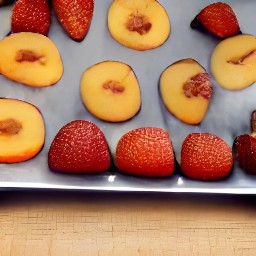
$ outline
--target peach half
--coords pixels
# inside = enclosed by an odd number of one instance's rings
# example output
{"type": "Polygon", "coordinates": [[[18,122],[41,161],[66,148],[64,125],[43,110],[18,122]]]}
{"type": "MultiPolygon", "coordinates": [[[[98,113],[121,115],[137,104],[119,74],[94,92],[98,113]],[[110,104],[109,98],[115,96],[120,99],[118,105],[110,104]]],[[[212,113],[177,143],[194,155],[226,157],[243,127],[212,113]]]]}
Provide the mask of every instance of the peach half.
{"type": "Polygon", "coordinates": [[[91,114],[102,120],[112,122],[118,122],[125,121],[131,118],[140,110],[141,102],[141,95],[138,81],[132,68],[127,64],[115,61],[105,61],[94,65],[89,68],[83,73],[81,81],[81,95],[83,103],[91,114]]]}
{"type": "Polygon", "coordinates": [[[245,88],[253,84],[256,80],[256,37],[252,35],[242,34],[244,35],[238,35],[224,40],[219,43],[214,50],[211,57],[211,71],[213,76],[219,85],[226,89],[231,90],[240,90],[245,88]]]}
{"type": "Polygon", "coordinates": [[[164,43],[169,36],[170,32],[170,23],[168,15],[165,9],[158,1],[154,0],[114,0],[111,4],[108,13],[108,25],[109,31],[111,35],[116,41],[125,46],[137,50],[147,50],[152,49],[158,47],[164,43]]]}
{"type": "Polygon", "coordinates": [[[0,73],[6,77],[17,82],[30,86],[37,87],[43,87],[55,84],[61,77],[63,73],[63,64],[58,50],[55,44],[47,37],[37,33],[27,32],[23,32],[19,33],[14,33],[0,41],[0,73]]]}
{"type": "Polygon", "coordinates": [[[160,94],[162,98],[164,104],[168,111],[180,120],[188,124],[195,125],[200,123],[206,114],[212,93],[213,89],[209,76],[205,70],[198,62],[193,59],[183,59],[172,64],[163,71],[160,78],[160,94]]]}
{"type": "Polygon", "coordinates": [[[15,163],[25,161],[32,158],[39,153],[42,148],[44,144],[45,138],[45,127],[42,115],[38,108],[31,104],[27,102],[15,99],[5,98],[1,98],[0,101],[0,163],[15,163]]]}

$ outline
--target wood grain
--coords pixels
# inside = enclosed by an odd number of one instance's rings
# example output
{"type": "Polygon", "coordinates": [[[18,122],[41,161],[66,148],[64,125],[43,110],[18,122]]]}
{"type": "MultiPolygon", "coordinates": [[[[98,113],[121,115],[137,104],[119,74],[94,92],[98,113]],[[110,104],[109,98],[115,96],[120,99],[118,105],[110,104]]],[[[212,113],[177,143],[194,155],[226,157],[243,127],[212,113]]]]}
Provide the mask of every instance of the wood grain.
{"type": "Polygon", "coordinates": [[[241,196],[168,194],[83,193],[67,192],[42,192],[32,191],[20,192],[1,191],[0,196],[0,256],[18,256],[24,255],[39,256],[47,255],[76,256],[80,255],[101,256],[115,255],[126,256],[131,256],[208,255],[256,255],[256,216],[255,197],[241,196]]]}

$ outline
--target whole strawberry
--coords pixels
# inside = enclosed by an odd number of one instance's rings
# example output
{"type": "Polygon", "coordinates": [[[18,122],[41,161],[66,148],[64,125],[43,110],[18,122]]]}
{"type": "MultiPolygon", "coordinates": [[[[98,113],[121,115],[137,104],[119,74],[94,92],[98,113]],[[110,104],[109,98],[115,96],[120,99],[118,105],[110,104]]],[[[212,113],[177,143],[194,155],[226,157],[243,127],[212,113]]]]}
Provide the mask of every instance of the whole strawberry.
{"type": "Polygon", "coordinates": [[[198,28],[202,27],[208,31],[216,36],[221,38],[225,38],[233,36],[241,33],[238,21],[236,16],[234,12],[230,6],[226,3],[222,2],[216,2],[218,3],[214,3],[207,6],[202,10],[200,12],[191,23],[191,28],[198,28]]]}
{"type": "Polygon", "coordinates": [[[91,22],[93,14],[94,6],[94,0],[52,0],[53,9],[59,21],[63,27],[70,37],[76,41],[82,41],[85,37],[89,29],[91,22]]]}
{"type": "Polygon", "coordinates": [[[171,175],[173,173],[175,164],[174,163],[174,154],[172,144],[168,134],[165,130],[159,128],[149,127],[143,127],[130,131],[122,136],[117,145],[116,152],[116,165],[120,171],[125,173],[139,176],[158,177],[171,175]]]}
{"type": "Polygon", "coordinates": [[[222,179],[227,176],[230,172],[232,168],[233,164],[233,158],[231,149],[227,143],[222,139],[213,134],[207,133],[190,133],[185,139],[182,145],[181,152],[181,171],[188,177],[192,179],[201,180],[217,180],[222,179]]]}
{"type": "Polygon", "coordinates": [[[14,5],[12,12],[11,21],[11,29],[13,33],[22,32],[30,32],[39,33],[47,36],[50,26],[51,17],[50,14],[50,9],[47,0],[17,0],[14,5]]]}
{"type": "Polygon", "coordinates": [[[48,155],[48,164],[50,168],[55,171],[73,173],[94,173],[106,171],[110,168],[110,155],[108,145],[106,141],[105,137],[102,131],[94,124],[88,121],[82,120],[76,120],[67,124],[59,130],[52,143],[49,150],[48,155]]]}

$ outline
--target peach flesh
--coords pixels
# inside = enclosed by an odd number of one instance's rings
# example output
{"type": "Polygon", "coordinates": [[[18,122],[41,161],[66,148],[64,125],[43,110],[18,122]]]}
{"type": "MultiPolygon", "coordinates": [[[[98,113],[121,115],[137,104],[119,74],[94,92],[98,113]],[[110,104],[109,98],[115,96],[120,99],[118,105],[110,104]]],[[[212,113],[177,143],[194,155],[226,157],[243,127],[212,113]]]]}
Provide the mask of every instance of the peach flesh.
{"type": "Polygon", "coordinates": [[[188,124],[195,125],[199,124],[203,119],[207,111],[213,89],[209,76],[205,71],[205,70],[198,62],[193,59],[184,59],[176,62],[172,64],[163,71],[160,78],[160,93],[164,104],[168,111],[181,121],[188,124]]]}
{"type": "Polygon", "coordinates": [[[125,121],[131,118],[139,111],[141,103],[141,98],[139,84],[134,72],[130,66],[124,63],[113,61],[103,61],[105,62],[98,63],[85,70],[81,80],[81,94],[83,103],[90,113],[100,119],[111,122],[120,122],[125,121]]]}
{"type": "Polygon", "coordinates": [[[45,128],[43,118],[39,110],[33,105],[27,102],[15,99],[0,98],[0,163],[13,163],[25,161],[32,158],[39,153],[42,148],[44,144],[45,136],[45,128]]]}

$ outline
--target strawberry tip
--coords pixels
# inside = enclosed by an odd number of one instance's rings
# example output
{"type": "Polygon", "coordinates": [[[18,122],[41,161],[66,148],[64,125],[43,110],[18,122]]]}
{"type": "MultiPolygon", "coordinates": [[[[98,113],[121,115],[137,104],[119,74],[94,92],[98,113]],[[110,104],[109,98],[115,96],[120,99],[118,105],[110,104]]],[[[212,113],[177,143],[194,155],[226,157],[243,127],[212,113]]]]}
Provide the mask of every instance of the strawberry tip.
{"type": "Polygon", "coordinates": [[[197,16],[191,21],[190,26],[192,29],[195,29],[199,27],[202,27],[202,25],[199,19],[198,20],[198,16],[197,16]]]}

